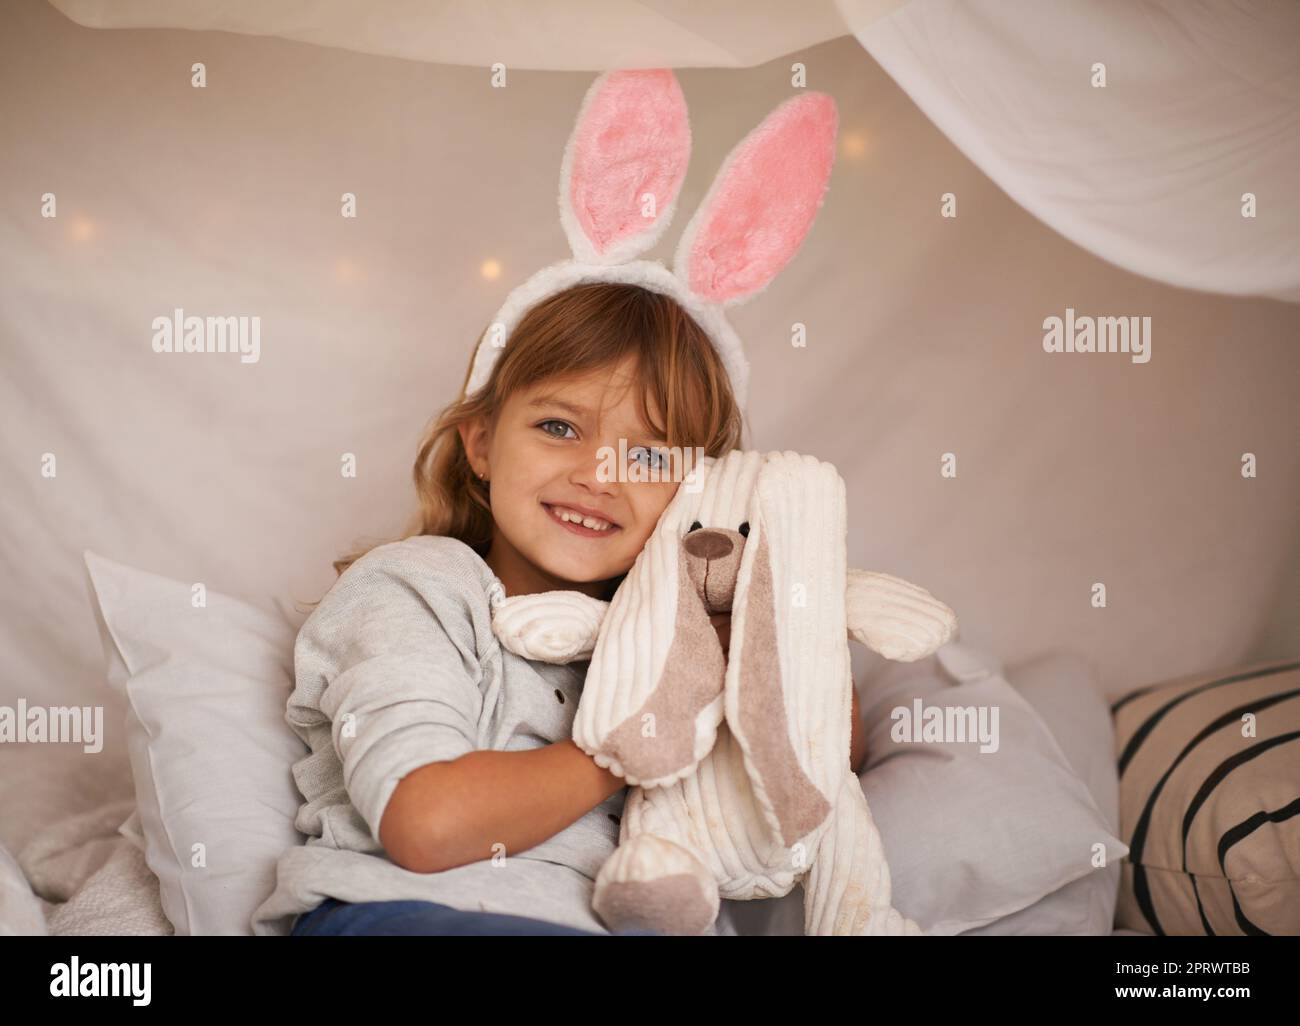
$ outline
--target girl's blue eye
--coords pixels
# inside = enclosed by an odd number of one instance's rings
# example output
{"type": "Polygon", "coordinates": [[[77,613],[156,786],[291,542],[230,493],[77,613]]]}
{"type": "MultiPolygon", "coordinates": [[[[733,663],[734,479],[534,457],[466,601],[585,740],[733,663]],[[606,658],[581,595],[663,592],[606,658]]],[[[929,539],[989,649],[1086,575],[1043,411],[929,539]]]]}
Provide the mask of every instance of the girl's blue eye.
{"type": "MultiPolygon", "coordinates": [[[[637,446],[629,451],[634,454],[640,451],[650,454],[654,462],[647,464],[649,469],[661,470],[665,468],[666,454],[656,449],[643,446],[637,446]]],[[[639,458],[635,456],[632,458],[639,458]]]]}
{"type": "MultiPolygon", "coordinates": [[[[650,461],[643,460],[641,461],[651,469],[662,470],[667,467],[668,453],[652,447],[642,446],[636,446],[628,450],[633,459],[641,459],[640,452],[650,455],[650,461]]],[[[556,424],[560,425],[572,432],[572,427],[567,422],[557,419],[549,419],[537,424],[538,427],[553,438],[560,439],[566,439],[565,434],[557,434],[548,430],[548,426],[556,424]]]]}
{"type": "Polygon", "coordinates": [[[560,424],[572,431],[571,426],[564,421],[553,419],[545,421],[538,425],[544,432],[549,434],[554,438],[564,438],[565,436],[561,434],[556,434],[547,430],[547,425],[554,424],[560,424]]]}

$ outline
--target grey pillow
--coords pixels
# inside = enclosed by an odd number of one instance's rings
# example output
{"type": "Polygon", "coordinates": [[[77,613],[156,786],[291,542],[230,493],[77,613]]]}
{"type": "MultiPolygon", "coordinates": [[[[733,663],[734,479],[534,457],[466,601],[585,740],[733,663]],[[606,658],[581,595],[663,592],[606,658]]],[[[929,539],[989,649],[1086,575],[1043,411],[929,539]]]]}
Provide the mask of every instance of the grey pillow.
{"type": "MultiPolygon", "coordinates": [[[[1071,766],[1087,786],[1112,834],[1119,835],[1119,781],[1114,744],[1114,725],[1091,663],[1075,653],[1059,652],[1041,656],[1006,670],[1006,677],[1039,714],[1063,750],[1071,766]]],[[[1112,935],[1123,860],[1111,860],[1105,868],[1089,873],[1024,909],[965,933],[973,935],[1112,935]]]]}
{"type": "MultiPolygon", "coordinates": [[[[932,934],[1110,932],[1117,884],[1113,874],[1128,849],[1115,835],[1116,799],[1103,810],[1074,766],[1086,766],[1085,776],[1102,781],[1107,760],[1114,775],[1112,734],[1099,743],[1096,715],[1084,716],[1088,729],[1073,733],[1065,729],[1075,704],[1090,705],[1089,692],[1078,693],[1080,664],[1044,662],[1017,672],[1056,721],[1073,755],[1068,755],[1033,705],[1008,682],[997,660],[963,643],[951,642],[935,656],[909,664],[883,662],[859,693],[869,752],[861,781],[889,859],[893,905],[932,934]],[[983,754],[977,741],[906,742],[891,739],[892,712],[920,698],[924,705],[982,706],[998,708],[998,750],[983,754]],[[1093,869],[1094,845],[1104,845],[1106,869],[1093,869]]],[[[802,934],[802,889],[798,887],[780,900],[729,903],[741,934],[794,935],[802,934]]]]}

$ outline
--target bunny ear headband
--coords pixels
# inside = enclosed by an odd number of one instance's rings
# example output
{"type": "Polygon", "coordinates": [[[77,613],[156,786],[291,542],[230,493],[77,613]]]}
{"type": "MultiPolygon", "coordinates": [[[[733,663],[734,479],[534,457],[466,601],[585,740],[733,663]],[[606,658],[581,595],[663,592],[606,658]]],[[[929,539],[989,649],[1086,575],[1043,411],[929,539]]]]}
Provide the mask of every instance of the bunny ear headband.
{"type": "Polygon", "coordinates": [[[725,307],[745,301],[765,288],[799,250],[823,201],[833,164],[838,117],[834,100],[824,93],[808,92],[781,103],[731,151],[678,243],[671,271],[660,262],[634,259],[655,245],[672,218],[690,157],[691,137],[685,98],[671,69],[613,71],[600,75],[587,92],[563,156],[559,197],[560,219],[574,257],[543,268],[511,292],[478,345],[466,393],[473,394],[486,384],[494,364],[523,315],[541,300],[580,283],[598,281],[635,284],[675,299],[707,333],[727,370],[738,407],[745,410],[749,368],[741,342],[724,315],[725,307]]]}

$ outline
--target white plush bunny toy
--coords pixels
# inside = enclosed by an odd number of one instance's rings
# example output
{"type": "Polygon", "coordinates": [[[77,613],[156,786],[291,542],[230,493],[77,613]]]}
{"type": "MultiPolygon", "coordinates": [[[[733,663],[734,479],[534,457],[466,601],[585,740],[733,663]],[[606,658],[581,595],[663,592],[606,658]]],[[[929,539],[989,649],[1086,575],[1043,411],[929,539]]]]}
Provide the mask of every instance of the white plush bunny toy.
{"type": "MultiPolygon", "coordinates": [[[[803,882],[807,934],[919,934],[921,929],[891,906],[889,871],[879,835],[849,758],[852,684],[848,643],[851,637],[891,659],[914,660],[935,651],[956,632],[954,613],[922,589],[893,577],[847,568],[845,486],[833,465],[800,453],[736,451],[695,464],[609,604],[571,590],[493,599],[493,631],[506,647],[524,657],[560,663],[591,659],[574,725],[574,743],[630,784],[617,848],[597,875],[592,906],[611,929],[642,925],[669,934],[706,934],[717,917],[720,899],[779,897],[803,882]],[[709,616],[729,609],[733,622],[726,661],[709,616]]],[[[672,268],[637,257],[657,242],[672,215],[689,158],[690,133],[684,97],[671,70],[610,71],[590,86],[563,156],[558,207],[574,258],[544,268],[512,291],[478,346],[466,393],[483,388],[520,318],[540,300],[583,281],[629,282],[674,297],[708,335],[728,372],[737,405],[745,409],[749,370],[743,349],[723,310],[762,291],[800,248],[824,197],[834,159],[837,113],[831,97],[810,91],[783,102],[733,149],[678,243],[672,268]]]]}
{"type": "Polygon", "coordinates": [[[583,658],[594,648],[574,726],[574,743],[630,784],[620,830],[620,845],[598,873],[592,905],[610,929],[640,926],[671,934],[703,934],[715,920],[721,900],[783,896],[802,880],[807,934],[920,934],[919,926],[891,907],[888,863],[859,781],[849,765],[852,678],[848,640],[855,639],[890,659],[910,661],[931,653],[955,634],[953,612],[923,589],[888,575],[846,568],[845,484],[833,465],[801,453],[735,451],[697,467],[697,481],[682,484],[610,604],[570,591],[505,599],[497,605],[493,630],[513,652],[560,663],[583,658]],[[726,662],[709,614],[731,611],[731,635],[726,662]]]}

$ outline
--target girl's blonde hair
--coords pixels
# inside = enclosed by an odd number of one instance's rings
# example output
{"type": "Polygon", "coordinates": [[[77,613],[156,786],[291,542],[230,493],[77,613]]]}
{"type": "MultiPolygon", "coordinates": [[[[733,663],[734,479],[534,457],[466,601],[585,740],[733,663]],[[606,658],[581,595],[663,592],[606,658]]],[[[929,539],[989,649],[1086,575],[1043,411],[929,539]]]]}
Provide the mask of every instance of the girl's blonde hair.
{"type": "MultiPolygon", "coordinates": [[[[465,396],[471,368],[467,368],[459,399],[444,409],[428,426],[418,448],[413,473],[419,507],[403,536],[444,535],[459,539],[484,556],[492,535],[493,522],[486,483],[475,475],[465,452],[458,426],[482,417],[494,426],[509,395],[555,376],[580,374],[618,364],[634,356],[634,385],[639,385],[641,415],[671,447],[701,446],[707,456],[719,456],[742,445],[743,422],[725,369],[708,336],[673,298],[632,284],[596,282],[576,285],[538,302],[520,321],[494,365],[487,383],[475,396],[465,396]],[[648,404],[650,398],[666,417],[666,424],[655,423],[648,404]]],[[[382,541],[333,561],[338,575],[382,541]]]]}

